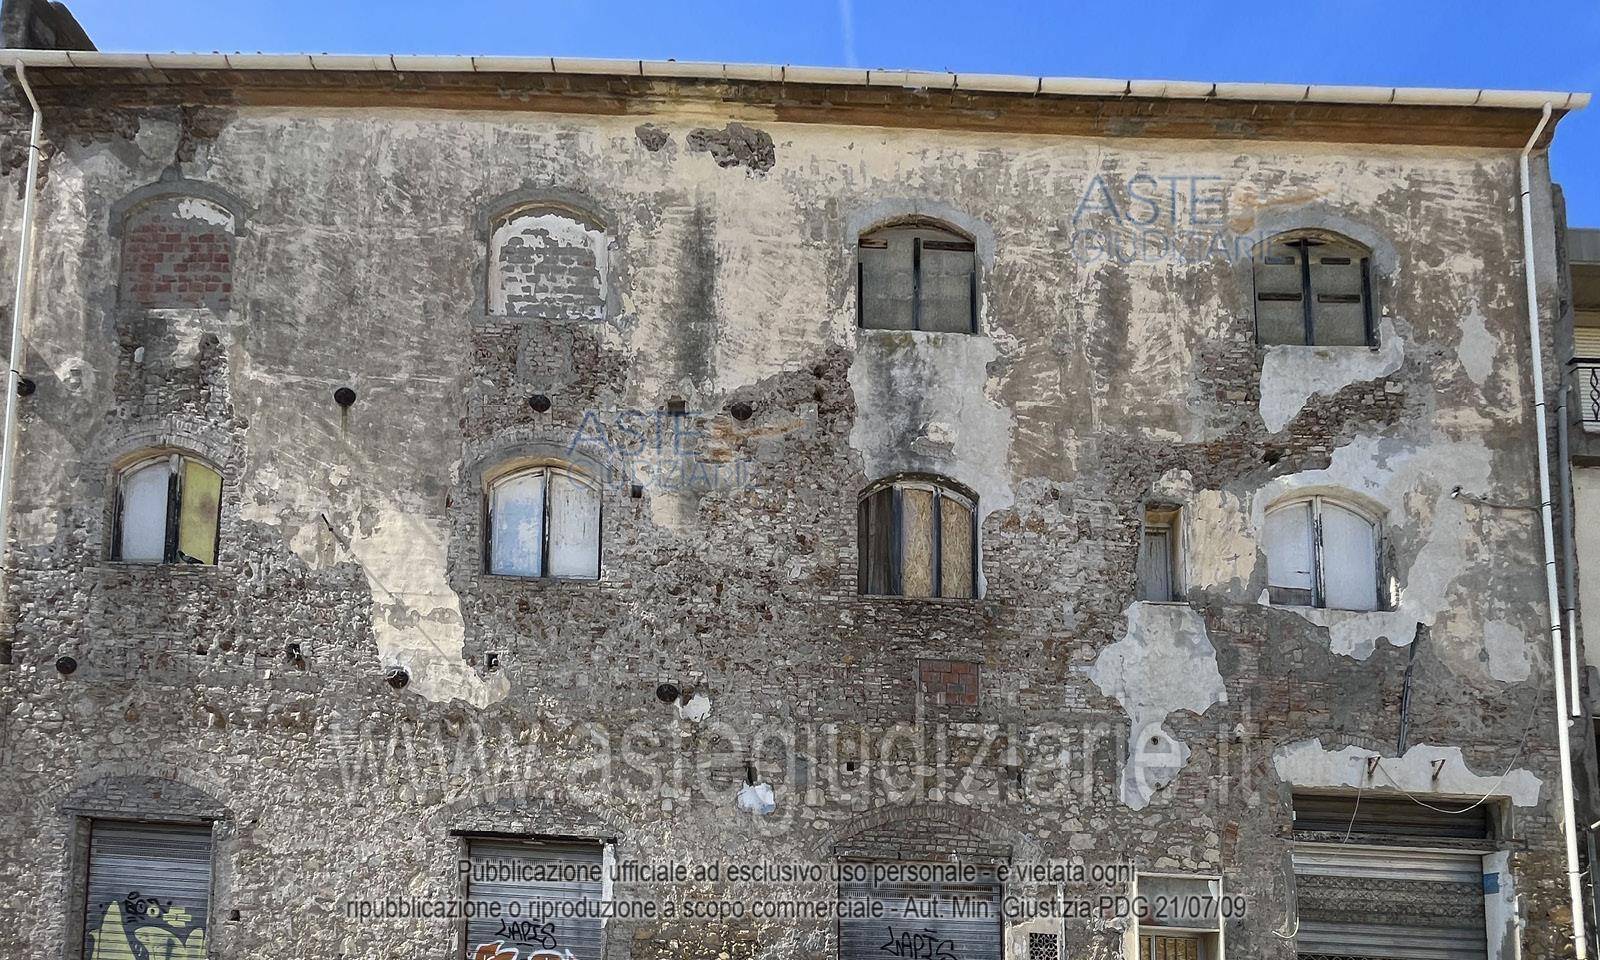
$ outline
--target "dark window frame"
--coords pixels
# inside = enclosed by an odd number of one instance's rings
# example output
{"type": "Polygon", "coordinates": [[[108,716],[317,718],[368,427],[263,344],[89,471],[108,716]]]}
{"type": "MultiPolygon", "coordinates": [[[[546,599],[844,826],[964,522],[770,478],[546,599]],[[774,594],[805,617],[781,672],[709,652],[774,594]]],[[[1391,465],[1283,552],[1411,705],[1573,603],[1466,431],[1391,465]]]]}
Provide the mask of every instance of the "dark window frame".
{"type": "MultiPolygon", "coordinates": [[[[1315,302],[1350,302],[1346,301],[1325,301],[1315,297],[1311,253],[1314,247],[1332,243],[1350,247],[1354,251],[1364,251],[1359,259],[1361,278],[1361,298],[1365,346],[1372,349],[1378,346],[1375,312],[1372,294],[1371,257],[1360,243],[1338,235],[1323,236],[1311,233],[1278,234],[1266,240],[1259,260],[1252,268],[1253,316],[1257,343],[1263,346],[1335,346],[1317,343],[1315,302]],[[1260,305],[1262,301],[1300,302],[1303,323],[1302,342],[1298,344],[1264,342],[1261,337],[1260,305]],[[1300,269],[1300,290],[1298,296],[1261,292],[1259,288],[1260,266],[1266,264],[1285,265],[1270,252],[1274,246],[1287,246],[1297,249],[1300,269]]],[[[1347,265],[1352,258],[1334,257],[1329,259],[1342,261],[1341,265],[1347,265]]]]}
{"type": "Polygon", "coordinates": [[[978,269],[975,241],[943,222],[916,220],[882,225],[860,235],[857,242],[857,287],[856,291],[857,323],[859,329],[897,329],[892,327],[875,327],[866,325],[865,296],[865,270],[860,255],[862,249],[889,249],[888,239],[879,239],[879,235],[898,230],[921,230],[945,234],[949,239],[939,240],[921,237],[912,237],[912,332],[955,332],[951,331],[922,331],[922,254],[924,249],[942,251],[971,253],[972,267],[968,275],[968,327],[965,334],[978,334],[978,269]]]}
{"type": "Polygon", "coordinates": [[[943,478],[924,475],[901,475],[878,482],[867,489],[858,500],[858,595],[918,599],[979,599],[980,556],[978,498],[972,492],[943,478]],[[905,594],[904,587],[905,527],[904,522],[903,493],[907,488],[932,490],[933,495],[932,522],[932,578],[935,591],[928,597],[905,594]],[[943,518],[942,497],[952,497],[966,508],[969,519],[969,559],[971,581],[965,594],[947,595],[943,567],[943,518]],[[889,511],[886,583],[883,592],[868,589],[872,580],[872,530],[869,521],[869,503],[879,497],[887,497],[889,511]]]}
{"type": "Polygon", "coordinates": [[[179,548],[183,490],[183,464],[194,462],[217,476],[222,481],[222,472],[204,459],[183,451],[174,450],[154,453],[134,460],[116,471],[109,556],[112,561],[155,566],[173,564],[200,566],[216,566],[220,561],[222,498],[218,498],[213,549],[214,562],[206,563],[182,553],[179,548]],[[169,464],[163,555],[160,560],[130,560],[123,557],[123,523],[125,515],[124,483],[134,474],[163,462],[169,464]],[[172,458],[177,458],[177,469],[171,469],[172,458]]]}

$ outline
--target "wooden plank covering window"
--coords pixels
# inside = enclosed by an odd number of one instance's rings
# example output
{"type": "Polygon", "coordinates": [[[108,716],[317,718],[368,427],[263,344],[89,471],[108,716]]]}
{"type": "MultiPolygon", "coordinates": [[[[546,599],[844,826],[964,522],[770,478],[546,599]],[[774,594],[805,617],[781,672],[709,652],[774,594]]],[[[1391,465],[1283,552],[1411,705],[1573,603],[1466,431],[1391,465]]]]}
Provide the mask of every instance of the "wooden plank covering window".
{"type": "Polygon", "coordinates": [[[839,960],[883,960],[887,957],[974,960],[1001,960],[1003,944],[1001,886],[997,881],[956,884],[899,882],[900,876],[878,882],[870,877],[841,883],[839,890],[842,912],[839,927],[839,960]],[[860,915],[866,911],[850,904],[875,904],[877,916],[868,920],[860,915]]]}
{"type": "Polygon", "coordinates": [[[185,459],[182,463],[182,471],[178,531],[178,559],[183,562],[215,564],[221,499],[221,476],[206,466],[193,460],[185,459]]]}
{"type": "Polygon", "coordinates": [[[472,915],[467,921],[465,958],[472,960],[481,955],[496,958],[512,951],[525,958],[546,951],[570,960],[599,960],[603,951],[601,907],[604,891],[604,845],[598,841],[469,838],[468,845],[469,871],[467,897],[472,915]]]}
{"type": "Polygon", "coordinates": [[[150,960],[156,958],[203,958],[208,956],[206,947],[211,877],[211,827],[204,825],[142,824],[97,820],[91,826],[83,943],[84,960],[150,960]]]}

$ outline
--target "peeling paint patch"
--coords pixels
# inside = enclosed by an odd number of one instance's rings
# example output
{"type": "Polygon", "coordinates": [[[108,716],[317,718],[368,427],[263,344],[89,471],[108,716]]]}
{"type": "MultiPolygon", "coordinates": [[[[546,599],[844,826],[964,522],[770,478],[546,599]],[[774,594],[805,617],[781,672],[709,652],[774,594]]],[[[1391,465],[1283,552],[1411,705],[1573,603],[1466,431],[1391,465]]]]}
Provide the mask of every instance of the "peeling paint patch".
{"type": "Polygon", "coordinates": [[[1460,325],[1461,337],[1456,350],[1458,359],[1469,378],[1476,385],[1482,388],[1494,367],[1500,342],[1488,330],[1485,316],[1475,302],[1469,311],[1462,317],[1460,325]]]}
{"type": "Polygon", "coordinates": [[[753,172],[764,173],[774,166],[776,159],[774,142],[767,132],[733,121],[721,130],[697,127],[686,136],[686,145],[689,152],[708,152],[719,167],[745,166],[753,172]]]}
{"type": "Polygon", "coordinates": [[[755,815],[764,816],[776,811],[776,804],[772,788],[767,782],[742,785],[735,803],[739,810],[755,815]]]}
{"type": "Polygon", "coordinates": [[[175,216],[179,218],[197,220],[223,227],[231,232],[234,228],[234,218],[228,211],[208,201],[192,197],[186,197],[179,200],[176,207],[175,216]]]}
{"type": "Polygon", "coordinates": [[[1509,683],[1522,682],[1530,677],[1532,665],[1529,638],[1512,624],[1502,620],[1489,620],[1484,623],[1484,645],[1489,673],[1494,679],[1509,683]]]}
{"type": "MultiPolygon", "coordinates": [[[[1432,625],[1447,607],[1456,581],[1469,569],[1469,547],[1483,535],[1468,519],[1468,504],[1449,495],[1456,484],[1471,492],[1488,491],[1492,453],[1482,444],[1457,442],[1435,444],[1419,449],[1409,442],[1365,436],[1335,451],[1329,467],[1278,478],[1257,490],[1252,507],[1252,522],[1257,531],[1264,529],[1265,509],[1288,496],[1321,492],[1367,502],[1383,512],[1387,537],[1396,523],[1415,522],[1421,532],[1421,543],[1398,580],[1398,597],[1391,610],[1356,611],[1295,607],[1281,607],[1328,631],[1331,652],[1361,660],[1370,657],[1381,639],[1399,647],[1412,643],[1418,624],[1432,625]]],[[[1257,602],[1268,605],[1265,589],[1257,602]]]]}
{"type": "Polygon", "coordinates": [[[1147,807],[1154,792],[1172,781],[1188,760],[1190,749],[1163,726],[1169,714],[1183,709],[1201,716],[1214,704],[1228,702],[1214,648],[1200,614],[1186,605],[1136,602],[1126,610],[1127,628],[1121,639],[1105,648],[1086,673],[1104,694],[1118,700],[1131,722],[1128,749],[1120,787],[1122,801],[1135,811],[1147,807]]]}
{"type": "Polygon", "coordinates": [[[709,716],[711,709],[711,699],[703,693],[696,693],[685,703],[678,704],[676,708],[677,715],[681,719],[696,723],[700,723],[709,716]]]}
{"type": "Polygon", "coordinates": [[[1378,379],[1397,372],[1403,362],[1405,344],[1389,319],[1383,319],[1379,332],[1379,346],[1376,350],[1346,347],[1333,348],[1280,345],[1267,347],[1262,367],[1259,412],[1269,432],[1277,433],[1290,423],[1312,396],[1333,394],[1351,384],[1378,379]]]}
{"type": "Polygon", "coordinates": [[[1367,776],[1368,759],[1376,755],[1372,750],[1354,746],[1333,750],[1324,749],[1319,739],[1297,741],[1276,749],[1272,761],[1279,778],[1295,786],[1327,788],[1399,789],[1409,793],[1472,797],[1486,795],[1507,797],[1518,807],[1537,806],[1543,782],[1527,769],[1512,769],[1502,776],[1474,774],[1466,765],[1461,748],[1417,744],[1400,757],[1381,757],[1372,778],[1367,776]]]}

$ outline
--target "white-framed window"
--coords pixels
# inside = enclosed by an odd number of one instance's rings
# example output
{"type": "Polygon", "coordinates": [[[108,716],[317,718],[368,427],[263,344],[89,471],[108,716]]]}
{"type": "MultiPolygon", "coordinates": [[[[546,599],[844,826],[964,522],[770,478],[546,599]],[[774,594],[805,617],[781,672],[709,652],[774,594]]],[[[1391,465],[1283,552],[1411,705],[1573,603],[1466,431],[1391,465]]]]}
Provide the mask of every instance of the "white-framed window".
{"type": "Polygon", "coordinates": [[[206,463],[181,452],[163,452],[136,460],[117,473],[115,510],[111,559],[131,562],[158,563],[216,564],[220,521],[221,475],[206,463]]]}
{"type": "Polygon", "coordinates": [[[858,510],[859,559],[858,590],[864,595],[959,598],[975,598],[978,555],[975,498],[942,479],[932,478],[897,478],[874,485],[861,498],[858,510]]]}
{"type": "Polygon", "coordinates": [[[1379,520],[1349,502],[1318,495],[1283,501],[1270,508],[1265,516],[1264,547],[1267,558],[1269,598],[1274,605],[1304,606],[1361,611],[1380,609],[1380,554],[1381,532],[1379,520]]]}
{"type": "Polygon", "coordinates": [[[974,241],[934,221],[917,221],[888,226],[862,234],[858,241],[858,315],[861,328],[958,333],[977,332],[977,273],[974,241]]]}
{"type": "Polygon", "coordinates": [[[491,481],[486,498],[487,513],[485,555],[489,574],[534,578],[598,579],[600,566],[601,490],[591,478],[562,465],[539,465],[513,470],[491,481]]]}
{"type": "Polygon", "coordinates": [[[1138,561],[1139,600],[1168,602],[1181,599],[1183,594],[1182,573],[1181,512],[1177,506],[1151,504],[1145,507],[1138,561]]]}
{"type": "Polygon", "coordinates": [[[1265,345],[1372,346],[1376,343],[1372,304],[1370,256],[1365,248],[1346,238],[1327,233],[1300,231],[1273,236],[1258,247],[1254,276],[1258,343],[1265,345]]]}
{"type": "Polygon", "coordinates": [[[1132,943],[1131,960],[1223,960],[1223,923],[1225,908],[1222,879],[1216,876],[1199,876],[1141,872],[1136,876],[1133,917],[1129,932],[1132,943]]]}

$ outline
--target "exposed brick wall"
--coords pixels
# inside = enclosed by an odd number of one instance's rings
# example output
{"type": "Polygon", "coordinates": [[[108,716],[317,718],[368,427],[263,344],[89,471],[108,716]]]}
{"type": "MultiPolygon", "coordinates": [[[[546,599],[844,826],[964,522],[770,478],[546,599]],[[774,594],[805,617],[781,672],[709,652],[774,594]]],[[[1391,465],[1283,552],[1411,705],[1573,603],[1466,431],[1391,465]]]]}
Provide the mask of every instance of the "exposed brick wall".
{"type": "Polygon", "coordinates": [[[191,197],[169,196],[153,199],[132,210],[122,228],[123,243],[119,295],[123,304],[147,308],[178,308],[211,307],[225,311],[232,299],[235,249],[232,215],[206,200],[191,197]]]}

